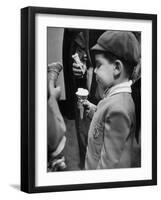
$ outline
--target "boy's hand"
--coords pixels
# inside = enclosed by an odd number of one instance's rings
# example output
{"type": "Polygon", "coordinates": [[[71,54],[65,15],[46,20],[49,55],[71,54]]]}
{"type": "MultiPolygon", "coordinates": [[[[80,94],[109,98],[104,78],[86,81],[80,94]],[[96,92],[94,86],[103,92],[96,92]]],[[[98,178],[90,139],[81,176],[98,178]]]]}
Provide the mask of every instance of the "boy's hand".
{"type": "Polygon", "coordinates": [[[87,100],[86,99],[83,103],[83,107],[84,106],[87,117],[91,118],[91,120],[93,116],[95,111],[96,111],[96,105],[95,105],[87,100]]]}

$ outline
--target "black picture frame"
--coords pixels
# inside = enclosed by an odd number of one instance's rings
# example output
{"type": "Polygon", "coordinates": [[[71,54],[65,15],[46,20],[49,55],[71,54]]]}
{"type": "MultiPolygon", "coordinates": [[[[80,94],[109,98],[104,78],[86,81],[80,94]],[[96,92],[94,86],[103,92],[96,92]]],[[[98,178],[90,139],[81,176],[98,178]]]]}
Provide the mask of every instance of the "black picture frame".
{"type": "Polygon", "coordinates": [[[125,187],[138,186],[157,185],[157,15],[151,14],[128,13],[118,12],[84,10],[66,9],[55,8],[35,7],[27,7],[21,9],[21,190],[28,193],[46,192],[65,191],[74,190],[97,189],[110,188],[125,187]],[[36,91],[35,84],[35,74],[36,76],[35,65],[35,18],[36,14],[53,14],[66,15],[90,17],[99,17],[108,18],[127,19],[150,20],[152,23],[152,178],[148,180],[127,181],[115,182],[106,182],[83,184],[66,185],[52,186],[41,186],[39,187],[35,186],[35,171],[36,173],[35,164],[35,110],[35,95],[36,91]]]}

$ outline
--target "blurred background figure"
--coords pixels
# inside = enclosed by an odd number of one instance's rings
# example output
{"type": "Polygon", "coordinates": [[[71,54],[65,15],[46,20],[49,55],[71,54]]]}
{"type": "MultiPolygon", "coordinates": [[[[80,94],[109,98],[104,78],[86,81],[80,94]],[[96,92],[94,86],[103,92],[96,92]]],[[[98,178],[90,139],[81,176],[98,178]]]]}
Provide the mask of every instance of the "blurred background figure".
{"type": "Polygon", "coordinates": [[[60,63],[52,63],[48,65],[48,72],[47,76],[48,82],[48,91],[47,112],[47,131],[48,151],[48,172],[53,171],[60,171],[65,170],[67,166],[66,166],[64,154],[64,150],[66,141],[66,135],[65,137],[66,128],[62,115],[61,115],[57,101],[60,97],[61,93],[60,87],[56,87],[56,84],[59,74],[63,67],[60,63]]]}
{"type": "Polygon", "coordinates": [[[101,98],[102,92],[98,86],[96,82],[94,71],[95,63],[94,56],[90,53],[90,49],[96,42],[98,38],[105,30],[99,30],[77,29],[64,29],[63,50],[63,59],[64,73],[66,93],[66,97],[68,102],[69,102],[68,106],[69,110],[69,117],[75,120],[77,135],[79,147],[80,159],[80,163],[79,165],[81,169],[84,169],[86,150],[88,138],[88,131],[91,120],[87,118],[85,112],[82,120],[80,117],[80,110],[78,109],[77,102],[78,100],[75,94],[78,88],[83,88],[89,90],[88,100],[92,103],[96,105],[101,98]],[[72,58],[76,53],[80,59],[80,63],[78,63],[72,58]]]}

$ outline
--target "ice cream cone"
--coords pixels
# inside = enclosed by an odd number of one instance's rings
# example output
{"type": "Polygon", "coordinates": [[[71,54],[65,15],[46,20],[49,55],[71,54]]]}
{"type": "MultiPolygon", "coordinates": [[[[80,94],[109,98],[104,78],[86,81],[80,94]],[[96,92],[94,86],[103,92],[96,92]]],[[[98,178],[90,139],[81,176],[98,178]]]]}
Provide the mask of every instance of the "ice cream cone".
{"type": "Polygon", "coordinates": [[[51,84],[54,84],[54,88],[56,86],[56,82],[61,71],[63,67],[62,64],[61,64],[58,62],[54,62],[49,64],[48,65],[48,78],[49,82],[54,82],[51,84]]]}

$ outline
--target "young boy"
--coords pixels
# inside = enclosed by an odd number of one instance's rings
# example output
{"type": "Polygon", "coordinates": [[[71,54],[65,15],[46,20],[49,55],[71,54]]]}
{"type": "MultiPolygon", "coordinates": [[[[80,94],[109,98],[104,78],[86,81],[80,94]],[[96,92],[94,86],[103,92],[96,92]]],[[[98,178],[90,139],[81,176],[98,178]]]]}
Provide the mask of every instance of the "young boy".
{"type": "Polygon", "coordinates": [[[104,98],[98,103],[97,107],[89,106],[93,104],[87,102],[83,104],[88,107],[87,111],[90,116],[94,113],[90,126],[88,136],[88,142],[85,165],[85,169],[99,169],[122,168],[131,168],[133,139],[135,134],[135,108],[133,100],[131,96],[131,83],[130,78],[134,68],[138,63],[140,56],[140,51],[139,44],[133,33],[124,31],[107,31],[99,37],[96,45],[92,49],[95,55],[96,64],[95,73],[97,82],[104,92],[104,98]]]}

